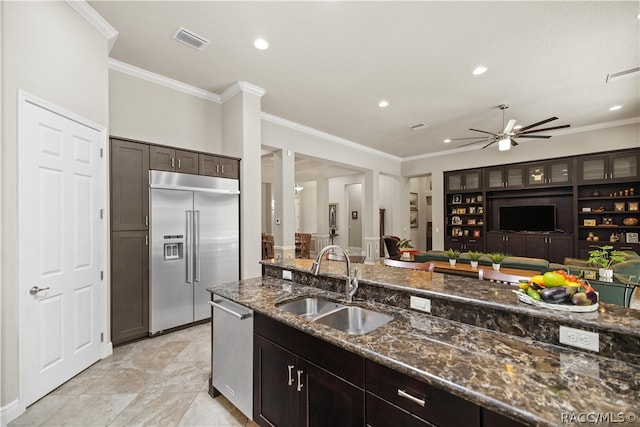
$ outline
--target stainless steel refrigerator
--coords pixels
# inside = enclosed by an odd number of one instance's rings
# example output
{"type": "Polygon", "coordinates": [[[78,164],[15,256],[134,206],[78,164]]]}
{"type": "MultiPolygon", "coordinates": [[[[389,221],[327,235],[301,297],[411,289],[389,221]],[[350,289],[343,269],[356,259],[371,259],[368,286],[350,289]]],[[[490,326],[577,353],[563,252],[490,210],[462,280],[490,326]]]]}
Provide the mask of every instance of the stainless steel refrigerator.
{"type": "Polygon", "coordinates": [[[210,317],[209,295],[205,288],[214,284],[239,280],[239,181],[231,179],[158,171],[150,171],[150,333],[155,334],[168,329],[205,319],[210,317]]]}

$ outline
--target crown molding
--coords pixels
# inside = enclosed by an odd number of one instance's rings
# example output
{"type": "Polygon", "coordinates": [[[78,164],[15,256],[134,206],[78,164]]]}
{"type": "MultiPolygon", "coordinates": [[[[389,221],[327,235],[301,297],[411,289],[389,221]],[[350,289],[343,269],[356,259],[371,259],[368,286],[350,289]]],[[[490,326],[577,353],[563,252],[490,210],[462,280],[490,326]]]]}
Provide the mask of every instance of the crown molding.
{"type": "Polygon", "coordinates": [[[222,93],[221,97],[222,103],[227,101],[237,94],[241,92],[245,92],[261,97],[266,93],[266,90],[260,87],[244,81],[237,81],[231,86],[222,93]]]}
{"type": "Polygon", "coordinates": [[[306,134],[328,140],[361,151],[366,152],[392,160],[400,162],[402,158],[385,152],[368,147],[346,139],[318,130],[289,120],[263,112],[261,116],[263,120],[289,128],[306,134]]]}
{"type": "Polygon", "coordinates": [[[67,3],[77,12],[91,24],[101,33],[104,35],[108,42],[108,52],[110,52],[119,34],[117,30],[112,26],[84,0],[67,0],[67,3]]]}
{"type": "MultiPolygon", "coordinates": [[[[553,132],[553,135],[559,136],[587,132],[632,124],[640,123],[640,117],[633,117],[635,118],[624,119],[616,121],[599,123],[580,127],[570,128],[553,132]]],[[[430,153],[402,158],[403,162],[413,161],[418,160],[443,156],[469,151],[476,150],[485,144],[486,140],[473,145],[431,153],[430,153]]]]}
{"type": "Polygon", "coordinates": [[[110,69],[117,71],[157,84],[213,102],[220,104],[222,101],[220,95],[213,93],[155,73],[143,69],[108,57],[108,65],[110,69]]]}

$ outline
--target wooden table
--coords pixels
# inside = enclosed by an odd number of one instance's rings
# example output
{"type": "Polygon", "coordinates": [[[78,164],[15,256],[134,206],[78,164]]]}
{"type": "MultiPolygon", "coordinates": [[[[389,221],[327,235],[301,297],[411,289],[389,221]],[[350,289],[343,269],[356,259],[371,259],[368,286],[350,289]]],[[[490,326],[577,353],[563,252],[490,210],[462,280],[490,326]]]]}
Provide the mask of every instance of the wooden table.
{"type": "MultiPolygon", "coordinates": [[[[439,261],[426,261],[426,263],[431,263],[435,264],[435,272],[473,277],[478,277],[478,273],[480,269],[492,269],[492,267],[480,265],[476,268],[472,268],[469,264],[457,262],[455,266],[451,266],[447,260],[447,262],[439,261]]],[[[501,267],[499,271],[509,274],[521,276],[532,276],[542,273],[538,271],[526,270],[501,267]]]]}

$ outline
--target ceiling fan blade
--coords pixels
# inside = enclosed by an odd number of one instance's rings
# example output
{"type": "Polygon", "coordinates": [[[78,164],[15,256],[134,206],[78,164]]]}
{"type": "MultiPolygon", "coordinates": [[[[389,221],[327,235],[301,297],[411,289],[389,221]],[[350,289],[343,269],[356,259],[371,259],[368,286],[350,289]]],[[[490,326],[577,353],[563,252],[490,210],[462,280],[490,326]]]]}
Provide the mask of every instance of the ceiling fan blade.
{"type": "Polygon", "coordinates": [[[552,137],[553,136],[548,135],[544,136],[545,135],[518,135],[519,138],[533,138],[544,139],[548,139],[552,137]]]}
{"type": "Polygon", "coordinates": [[[551,130],[560,129],[570,127],[570,123],[565,125],[561,125],[553,127],[539,129],[529,130],[524,132],[518,131],[517,130],[516,134],[519,135],[530,133],[534,133],[546,131],[551,130]]]}
{"type": "Polygon", "coordinates": [[[484,139],[464,144],[458,146],[458,148],[460,148],[476,144],[480,143],[485,142],[489,139],[485,138],[484,139]]]}
{"type": "Polygon", "coordinates": [[[491,132],[490,132],[474,129],[470,128],[469,130],[483,133],[491,135],[495,137],[496,137],[499,135],[491,132]]]}
{"type": "Polygon", "coordinates": [[[511,119],[507,124],[503,132],[503,133],[507,134],[511,132],[516,123],[516,121],[515,119],[511,119]]]}
{"type": "Polygon", "coordinates": [[[518,131],[521,133],[523,131],[552,121],[558,119],[558,117],[551,117],[547,119],[541,121],[524,127],[519,129],[518,131]]]}
{"type": "Polygon", "coordinates": [[[492,141],[488,144],[482,147],[482,149],[484,149],[488,147],[497,141],[498,140],[493,139],[495,140],[492,141]]]}
{"type": "Polygon", "coordinates": [[[486,137],[482,136],[477,136],[475,137],[456,138],[452,138],[451,141],[463,140],[476,139],[486,139],[486,137]]]}
{"type": "Polygon", "coordinates": [[[516,140],[512,138],[511,139],[511,146],[515,147],[515,146],[519,145],[517,141],[516,143],[516,140]]]}

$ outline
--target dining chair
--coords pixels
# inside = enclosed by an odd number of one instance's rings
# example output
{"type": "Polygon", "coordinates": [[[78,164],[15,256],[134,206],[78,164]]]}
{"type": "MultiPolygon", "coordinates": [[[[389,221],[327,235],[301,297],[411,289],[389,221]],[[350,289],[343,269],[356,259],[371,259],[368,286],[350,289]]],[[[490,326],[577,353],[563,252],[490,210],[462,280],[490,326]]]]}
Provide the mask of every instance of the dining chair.
{"type": "Polygon", "coordinates": [[[488,280],[493,282],[510,284],[513,285],[518,285],[520,280],[525,280],[529,282],[530,276],[525,276],[510,274],[494,270],[484,269],[480,268],[478,274],[478,278],[481,280],[488,280]]]}

